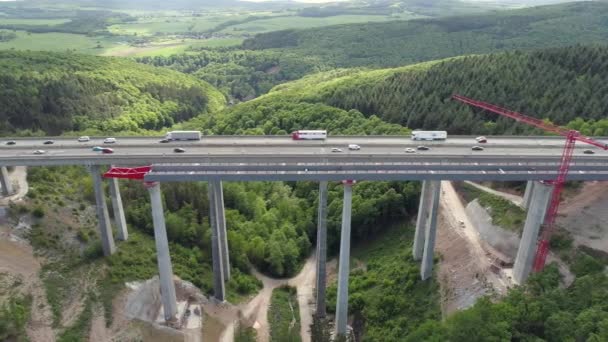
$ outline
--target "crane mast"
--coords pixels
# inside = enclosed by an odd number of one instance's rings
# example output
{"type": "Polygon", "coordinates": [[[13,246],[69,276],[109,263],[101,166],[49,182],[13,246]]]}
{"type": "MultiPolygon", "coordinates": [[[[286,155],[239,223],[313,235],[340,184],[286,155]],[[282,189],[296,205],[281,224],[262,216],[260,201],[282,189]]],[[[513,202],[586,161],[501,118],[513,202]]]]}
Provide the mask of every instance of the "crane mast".
{"type": "Polygon", "coordinates": [[[566,139],[562,153],[556,179],[543,181],[554,186],[549,206],[542,227],[541,237],[539,241],[534,261],[533,268],[535,272],[541,271],[544,267],[549,249],[549,244],[550,238],[554,230],[560,202],[561,194],[568,174],[572,159],[576,141],[580,141],[603,149],[608,151],[608,145],[581,135],[578,131],[564,128],[545,121],[516,112],[488,103],[472,99],[459,95],[453,95],[452,98],[459,101],[474,107],[486,110],[544,130],[548,132],[555,133],[564,136],[566,139]]]}

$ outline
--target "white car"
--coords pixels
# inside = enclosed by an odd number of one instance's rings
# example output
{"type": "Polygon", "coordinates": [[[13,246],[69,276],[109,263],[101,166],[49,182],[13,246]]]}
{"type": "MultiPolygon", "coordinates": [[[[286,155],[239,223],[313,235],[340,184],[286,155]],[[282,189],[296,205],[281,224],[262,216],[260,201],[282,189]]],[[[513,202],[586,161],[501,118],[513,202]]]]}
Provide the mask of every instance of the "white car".
{"type": "Polygon", "coordinates": [[[111,137],[104,139],[103,143],[109,144],[112,143],[116,143],[116,139],[112,137],[111,137]]]}
{"type": "Polygon", "coordinates": [[[333,148],[332,147],[331,152],[342,152],[342,149],[338,148],[333,148]]]}
{"type": "Polygon", "coordinates": [[[412,148],[406,148],[405,151],[407,153],[415,153],[415,150],[412,148]]]}
{"type": "Polygon", "coordinates": [[[36,150],[32,153],[36,155],[41,155],[46,153],[46,151],[44,150],[36,150]]]}
{"type": "Polygon", "coordinates": [[[475,140],[480,143],[485,143],[487,142],[487,138],[484,136],[479,136],[478,138],[477,136],[475,140]]]}
{"type": "Polygon", "coordinates": [[[82,136],[78,138],[77,141],[80,142],[86,142],[90,141],[90,137],[88,136],[82,136]]]}
{"type": "Polygon", "coordinates": [[[359,145],[355,144],[349,144],[348,147],[349,150],[359,150],[362,148],[359,145]]]}

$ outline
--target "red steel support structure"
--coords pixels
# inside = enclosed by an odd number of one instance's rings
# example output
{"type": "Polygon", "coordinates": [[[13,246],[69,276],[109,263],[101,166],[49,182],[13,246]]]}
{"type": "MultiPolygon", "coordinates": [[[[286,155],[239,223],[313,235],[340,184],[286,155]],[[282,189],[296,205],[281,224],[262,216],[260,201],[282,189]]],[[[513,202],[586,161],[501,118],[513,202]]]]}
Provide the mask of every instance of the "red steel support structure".
{"type": "Polygon", "coordinates": [[[564,149],[561,156],[558,174],[556,179],[547,182],[554,185],[550,205],[547,211],[542,229],[541,238],[538,245],[534,262],[533,269],[536,272],[541,271],[544,267],[549,249],[549,240],[555,228],[555,224],[560,202],[560,197],[570,166],[575,146],[576,141],[580,141],[603,149],[608,151],[608,145],[581,135],[578,131],[564,128],[545,121],[516,112],[491,104],[475,100],[459,95],[453,95],[452,98],[469,105],[492,112],[541,129],[566,137],[564,149]]]}

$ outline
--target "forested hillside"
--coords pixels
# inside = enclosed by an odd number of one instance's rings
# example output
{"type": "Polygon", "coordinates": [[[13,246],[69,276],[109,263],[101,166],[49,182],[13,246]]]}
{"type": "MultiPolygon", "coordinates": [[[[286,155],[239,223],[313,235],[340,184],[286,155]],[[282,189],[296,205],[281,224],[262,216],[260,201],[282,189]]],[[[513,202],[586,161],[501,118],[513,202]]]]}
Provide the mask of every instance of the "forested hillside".
{"type": "Polygon", "coordinates": [[[548,49],[531,52],[515,52],[463,57],[424,63],[401,68],[370,71],[350,70],[340,70],[312,75],[297,81],[278,86],[267,95],[245,106],[268,102],[275,104],[286,101],[293,103],[327,105],[349,111],[356,110],[373,119],[378,118],[411,128],[446,129],[453,134],[507,134],[530,133],[530,129],[523,125],[514,125],[512,121],[478,111],[452,100],[451,95],[455,93],[490,102],[540,118],[547,118],[561,125],[567,124],[589,135],[608,135],[608,46],[572,46],[563,48],[548,49]]]}
{"type": "Polygon", "coordinates": [[[18,130],[40,130],[52,135],[73,130],[95,129],[103,131],[136,131],[140,129],[160,129],[201,114],[219,111],[225,104],[224,96],[208,83],[174,71],[142,65],[131,61],[115,58],[106,58],[64,53],[2,51],[0,55],[0,133],[13,133],[18,130]]]}
{"type": "Polygon", "coordinates": [[[243,48],[257,50],[276,49],[297,53],[303,56],[318,57],[330,66],[339,67],[366,66],[382,67],[403,65],[416,62],[474,53],[486,53],[495,51],[517,49],[531,49],[575,44],[602,43],[608,38],[608,27],[605,20],[608,15],[608,2],[577,2],[564,4],[466,16],[379,23],[351,24],[303,30],[286,30],[260,34],[243,42],[243,48]]]}
{"type": "MultiPolygon", "coordinates": [[[[227,48],[211,50],[190,51],[186,54],[169,56],[141,57],[140,62],[166,67],[192,74],[212,84],[237,101],[247,100],[265,93],[273,86],[316,72],[341,67],[396,67],[419,62],[455,56],[503,51],[515,49],[527,50],[576,44],[603,43],[608,39],[608,27],[605,23],[608,16],[608,2],[579,2],[565,4],[496,12],[489,14],[389,22],[339,25],[305,30],[285,30],[260,34],[244,42],[240,48],[227,48]]],[[[404,6],[416,6],[415,2],[409,2],[404,6]]]]}

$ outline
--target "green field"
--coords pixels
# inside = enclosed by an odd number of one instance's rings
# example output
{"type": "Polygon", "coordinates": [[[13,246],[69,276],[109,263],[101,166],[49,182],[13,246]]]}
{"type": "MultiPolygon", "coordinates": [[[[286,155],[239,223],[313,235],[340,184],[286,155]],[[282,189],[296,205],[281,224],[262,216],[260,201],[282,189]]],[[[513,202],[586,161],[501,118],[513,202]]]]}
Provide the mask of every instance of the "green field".
{"type": "Polygon", "coordinates": [[[201,32],[210,30],[220,24],[229,20],[241,20],[250,15],[260,15],[259,13],[243,14],[229,13],[210,14],[206,16],[201,16],[197,17],[191,16],[164,16],[148,17],[142,16],[138,21],[133,23],[112,25],[108,30],[114,34],[125,35],[134,35],[134,34],[147,36],[157,34],[167,34],[185,32],[201,32]]]}
{"type": "Polygon", "coordinates": [[[70,19],[31,19],[9,18],[4,18],[0,21],[0,25],[44,25],[53,26],[65,23],[71,21],[70,19]]]}
{"type": "Polygon", "coordinates": [[[88,37],[84,35],[65,33],[33,33],[29,34],[24,31],[17,31],[17,38],[7,42],[0,42],[0,50],[14,49],[19,50],[46,51],[57,51],[76,50],[77,52],[91,54],[100,54],[104,52],[106,48],[116,45],[116,41],[107,38],[99,37],[88,37]],[[99,43],[102,47],[96,48],[99,43]]]}
{"type": "Polygon", "coordinates": [[[332,25],[351,23],[373,22],[403,19],[399,17],[392,17],[380,15],[340,15],[322,18],[291,16],[256,20],[241,24],[231,26],[223,30],[224,33],[234,33],[238,32],[245,33],[256,33],[274,31],[288,29],[297,29],[318,27],[332,25]]]}
{"type": "Polygon", "coordinates": [[[136,47],[128,45],[118,45],[108,49],[105,49],[101,55],[110,56],[120,56],[124,57],[129,56],[169,56],[175,54],[188,53],[190,47],[195,48],[205,47],[209,48],[218,47],[236,46],[243,42],[243,38],[211,38],[213,39],[199,40],[176,40],[168,41],[143,47],[136,47]]]}

